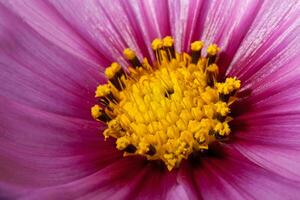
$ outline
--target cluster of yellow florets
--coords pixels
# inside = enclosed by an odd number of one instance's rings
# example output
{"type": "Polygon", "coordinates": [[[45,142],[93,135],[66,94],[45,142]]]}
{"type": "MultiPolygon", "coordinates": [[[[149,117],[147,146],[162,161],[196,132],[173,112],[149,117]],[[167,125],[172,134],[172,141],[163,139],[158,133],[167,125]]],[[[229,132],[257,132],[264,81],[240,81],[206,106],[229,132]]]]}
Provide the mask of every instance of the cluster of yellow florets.
{"type": "Polygon", "coordinates": [[[92,117],[108,124],[104,134],[105,138],[110,137],[116,138],[116,145],[119,150],[125,151],[125,155],[136,154],[145,156],[151,160],[163,160],[169,170],[177,166],[193,152],[209,148],[211,142],[229,135],[231,130],[228,123],[231,119],[230,115],[230,104],[235,100],[234,95],[240,87],[240,81],[235,78],[228,78],[222,83],[218,82],[218,67],[215,62],[219,48],[214,44],[208,46],[206,56],[201,58],[201,50],[204,45],[200,40],[191,44],[191,54],[175,52],[174,43],[172,37],[166,37],[162,40],[156,38],[152,43],[152,48],[156,56],[157,60],[154,66],[150,66],[145,58],[141,63],[132,49],[125,49],[124,54],[131,64],[128,71],[123,70],[119,64],[114,63],[106,69],[105,73],[108,79],[108,83],[97,87],[96,96],[100,103],[92,108],[92,117]]]}

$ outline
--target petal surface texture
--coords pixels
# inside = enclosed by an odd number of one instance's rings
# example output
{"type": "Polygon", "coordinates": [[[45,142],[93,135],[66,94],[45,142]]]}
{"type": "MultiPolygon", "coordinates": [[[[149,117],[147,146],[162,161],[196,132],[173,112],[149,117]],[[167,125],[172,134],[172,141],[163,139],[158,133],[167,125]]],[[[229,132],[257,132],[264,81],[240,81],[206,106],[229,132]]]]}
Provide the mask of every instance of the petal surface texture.
{"type": "Polygon", "coordinates": [[[63,0],[0,0],[0,199],[47,200],[56,199],[77,200],[104,199],[256,199],[297,199],[300,189],[300,21],[300,2],[296,0],[281,1],[277,0],[214,0],[210,1],[202,0],[145,0],[141,1],[129,0],[115,0],[112,4],[104,0],[71,0],[67,3],[63,0]],[[90,107],[95,104],[94,93],[96,86],[105,82],[104,71],[114,60],[125,66],[129,65],[122,55],[124,49],[128,47],[135,50],[139,58],[146,57],[152,63],[155,59],[150,43],[154,38],[160,38],[169,35],[174,37],[176,51],[189,51],[189,44],[196,40],[204,40],[205,44],[216,43],[222,50],[218,62],[221,76],[236,76],[242,83],[241,93],[248,93],[234,105],[233,138],[229,143],[221,144],[219,149],[198,161],[186,161],[177,169],[170,172],[163,168],[160,163],[150,162],[137,156],[123,157],[121,152],[115,149],[114,140],[104,141],[102,133],[106,126],[94,122],[90,115],[90,107]]]}

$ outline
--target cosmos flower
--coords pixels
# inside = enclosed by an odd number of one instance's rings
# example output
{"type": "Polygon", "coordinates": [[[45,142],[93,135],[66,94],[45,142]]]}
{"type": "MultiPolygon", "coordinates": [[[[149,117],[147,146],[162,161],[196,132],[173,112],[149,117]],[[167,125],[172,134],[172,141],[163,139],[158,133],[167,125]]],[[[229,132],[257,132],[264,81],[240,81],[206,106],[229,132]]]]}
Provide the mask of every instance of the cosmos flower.
{"type": "MultiPolygon", "coordinates": [[[[300,187],[300,89],[300,1],[283,1],[276,0],[222,1],[172,0],[166,1],[152,0],[88,1],[38,0],[18,1],[0,0],[0,199],[297,199],[300,187]],[[157,141],[157,131],[151,132],[148,127],[133,125],[144,112],[134,112],[141,108],[146,113],[164,111],[156,98],[169,102],[178,101],[178,105],[168,108],[174,112],[181,101],[186,103],[180,107],[182,115],[173,117],[183,119],[182,123],[175,123],[173,132],[162,131],[161,145],[157,141]],[[199,121],[189,126],[191,114],[198,117],[199,121]],[[189,102],[200,106],[193,109],[188,106],[189,102]],[[126,121],[121,115],[130,114],[131,118],[126,121]],[[145,90],[145,100],[138,99],[145,90]],[[138,84],[142,76],[146,85],[138,84]],[[153,140],[148,138],[147,132],[153,134],[153,140]],[[166,92],[165,96],[159,97],[161,91],[166,92]],[[155,109],[146,109],[152,103],[155,109]],[[91,116],[91,107],[93,116],[100,121],[95,121],[91,116]],[[167,144],[170,138],[174,139],[172,144],[167,144]],[[205,119],[204,125],[200,124],[200,119],[205,119]],[[193,127],[203,128],[193,132],[193,127]],[[101,98],[111,93],[110,98],[101,98]],[[156,85],[148,89],[147,84],[156,85]],[[164,80],[171,83],[164,86],[164,80]],[[132,100],[140,100],[135,105],[132,100]]],[[[162,128],[168,130],[167,122],[162,128]]],[[[163,118],[157,122],[163,123],[163,118]]]]}

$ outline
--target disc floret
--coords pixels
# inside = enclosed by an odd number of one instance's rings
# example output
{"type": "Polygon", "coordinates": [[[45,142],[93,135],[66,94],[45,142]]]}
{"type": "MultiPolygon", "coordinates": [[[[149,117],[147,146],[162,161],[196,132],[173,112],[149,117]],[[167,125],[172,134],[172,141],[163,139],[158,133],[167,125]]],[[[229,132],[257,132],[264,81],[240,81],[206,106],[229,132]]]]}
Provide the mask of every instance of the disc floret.
{"type": "Polygon", "coordinates": [[[105,73],[108,79],[108,83],[98,86],[95,97],[99,100],[99,104],[92,107],[92,115],[95,119],[106,123],[107,127],[104,133],[105,138],[112,137],[116,139],[116,147],[125,152],[124,155],[138,154],[146,157],[150,160],[162,160],[170,171],[179,165],[183,159],[187,159],[192,152],[206,150],[212,142],[227,138],[231,131],[228,123],[232,120],[230,116],[230,105],[237,99],[235,95],[240,87],[240,81],[234,77],[229,77],[223,82],[218,82],[219,69],[216,63],[217,54],[220,50],[216,44],[208,45],[206,57],[201,57],[201,51],[204,45],[203,41],[196,41],[191,44],[191,54],[175,52],[174,41],[172,37],[168,36],[162,39],[156,39],[151,43],[157,62],[151,66],[146,58],[141,62],[132,49],[124,49],[124,56],[131,64],[126,72],[118,63],[114,63],[106,69],[105,73]]]}

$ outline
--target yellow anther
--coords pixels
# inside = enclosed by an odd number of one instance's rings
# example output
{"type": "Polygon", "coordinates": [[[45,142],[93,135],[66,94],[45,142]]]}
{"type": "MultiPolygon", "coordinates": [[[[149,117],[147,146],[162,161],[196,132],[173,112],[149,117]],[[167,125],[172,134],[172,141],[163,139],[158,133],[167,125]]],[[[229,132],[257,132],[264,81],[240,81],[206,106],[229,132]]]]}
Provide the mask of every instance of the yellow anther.
{"type": "Polygon", "coordinates": [[[185,141],[181,143],[185,143],[185,147],[183,148],[187,148],[186,145],[187,144],[192,143],[193,137],[194,136],[192,132],[189,130],[185,130],[181,132],[181,136],[180,137],[181,141],[185,141]]]}
{"type": "Polygon", "coordinates": [[[174,43],[174,39],[170,36],[165,36],[167,37],[163,38],[163,46],[168,47],[172,47],[174,43]]]}
{"type": "Polygon", "coordinates": [[[94,119],[98,120],[99,116],[100,117],[102,109],[99,105],[94,105],[91,109],[91,114],[94,119]]]}
{"type": "Polygon", "coordinates": [[[218,53],[220,49],[219,48],[216,44],[212,44],[208,46],[207,51],[208,54],[213,56],[217,54],[218,53]]]}
{"type": "Polygon", "coordinates": [[[191,112],[194,118],[194,119],[198,119],[198,120],[202,118],[203,117],[203,113],[200,107],[195,107],[191,109],[191,112]]]}
{"type": "Polygon", "coordinates": [[[117,149],[122,150],[123,150],[130,144],[130,140],[126,137],[125,136],[123,137],[118,138],[116,142],[117,148],[117,149]]]}
{"type": "Polygon", "coordinates": [[[184,109],[186,110],[182,110],[181,114],[180,112],[180,117],[183,121],[187,123],[192,119],[193,119],[193,117],[191,113],[188,109],[184,109]]]}
{"type": "Polygon", "coordinates": [[[205,118],[207,119],[202,119],[200,123],[201,128],[207,130],[207,131],[211,129],[211,128],[214,124],[212,120],[210,119],[209,119],[205,118]]]}
{"type": "Polygon", "coordinates": [[[111,129],[118,131],[120,134],[120,132],[122,128],[118,122],[118,121],[114,119],[112,120],[108,123],[108,127],[111,129]]]}
{"type": "Polygon", "coordinates": [[[121,66],[117,63],[116,62],[112,63],[107,69],[106,67],[105,74],[108,79],[109,79],[113,78],[117,72],[119,72],[121,70],[121,66]]]}
{"type": "Polygon", "coordinates": [[[185,122],[181,119],[179,119],[176,123],[177,126],[179,130],[185,130],[186,126],[185,122]]]}
{"type": "Polygon", "coordinates": [[[131,123],[130,119],[124,114],[122,116],[121,114],[119,120],[121,124],[126,125],[127,123],[127,125],[131,123]]]}
{"type": "Polygon", "coordinates": [[[205,102],[206,103],[208,104],[212,102],[216,102],[218,98],[218,94],[216,90],[209,87],[206,87],[205,90],[206,91],[200,94],[202,98],[205,102]]]}
{"type": "Polygon", "coordinates": [[[123,52],[124,56],[127,60],[131,60],[135,58],[136,56],[135,52],[129,48],[126,48],[123,52]]]}
{"type": "Polygon", "coordinates": [[[149,150],[149,144],[145,142],[140,142],[138,148],[139,146],[139,150],[138,153],[141,154],[146,154],[149,150]]]}
{"type": "Polygon", "coordinates": [[[111,134],[112,130],[110,129],[106,129],[105,131],[104,129],[103,135],[105,140],[107,140],[111,134]]]}
{"type": "Polygon", "coordinates": [[[228,106],[225,102],[217,102],[215,105],[215,106],[217,113],[221,114],[222,116],[226,116],[229,112],[230,110],[228,106]]]}
{"type": "Polygon", "coordinates": [[[153,50],[157,50],[163,46],[163,44],[162,40],[157,38],[158,39],[154,39],[152,43],[152,45],[151,45],[153,50]]]}
{"type": "Polygon", "coordinates": [[[96,99],[98,97],[103,97],[107,95],[111,92],[109,87],[106,83],[105,85],[99,85],[96,90],[95,95],[96,99]]]}
{"type": "Polygon", "coordinates": [[[214,64],[212,64],[207,67],[207,71],[213,73],[218,73],[219,69],[217,65],[213,63],[214,64]]]}
{"type": "Polygon", "coordinates": [[[231,94],[230,93],[239,89],[241,85],[240,82],[240,80],[237,80],[234,76],[234,78],[229,77],[231,78],[226,78],[225,83],[217,83],[216,86],[218,90],[219,93],[227,95],[227,94],[231,94]]]}
{"type": "Polygon", "coordinates": [[[230,135],[229,134],[231,131],[229,126],[228,123],[225,122],[221,123],[223,122],[218,122],[214,128],[214,132],[215,130],[219,135],[224,136],[230,135]]]}
{"type": "Polygon", "coordinates": [[[110,82],[115,85],[117,81],[122,81],[122,90],[106,84],[98,86],[95,97],[102,97],[112,94],[119,100],[105,105],[104,112],[100,106],[96,105],[90,109],[93,117],[106,123],[108,128],[103,133],[105,138],[112,137],[116,139],[116,145],[117,149],[125,151],[126,155],[131,154],[141,155],[151,160],[161,159],[169,170],[179,166],[182,160],[187,158],[193,152],[208,149],[212,143],[230,134],[230,128],[228,123],[231,119],[228,115],[230,111],[231,99],[236,99],[233,92],[240,88],[240,81],[235,78],[228,78],[223,82],[218,82],[216,78],[218,71],[218,66],[213,63],[219,50],[215,44],[208,46],[208,58],[203,58],[200,51],[203,46],[203,41],[197,41],[191,44],[192,56],[184,53],[175,52],[174,48],[167,48],[175,45],[172,37],[168,36],[162,39],[155,39],[152,43],[152,47],[159,62],[152,66],[144,61],[142,67],[135,54],[131,49],[124,49],[124,55],[132,64],[136,68],[127,75],[120,78],[119,73],[122,68],[118,63],[114,63],[104,71],[110,82]],[[225,103],[224,93],[228,99],[225,103]]]}
{"type": "Polygon", "coordinates": [[[167,132],[167,136],[170,138],[175,138],[179,137],[179,130],[173,126],[169,127],[168,126],[167,132]]]}
{"type": "Polygon", "coordinates": [[[202,41],[196,41],[192,43],[191,46],[191,50],[194,51],[199,51],[203,48],[204,44],[202,41]]]}
{"type": "Polygon", "coordinates": [[[195,133],[195,139],[196,139],[198,143],[202,143],[205,142],[206,138],[206,133],[201,131],[199,131],[195,133]]]}
{"type": "Polygon", "coordinates": [[[212,104],[208,105],[204,105],[203,107],[203,111],[207,118],[213,118],[214,114],[215,113],[214,108],[212,104]]]}
{"type": "Polygon", "coordinates": [[[201,129],[201,126],[198,120],[192,120],[194,121],[190,121],[188,125],[188,130],[190,130],[192,132],[196,132],[201,129]]]}

